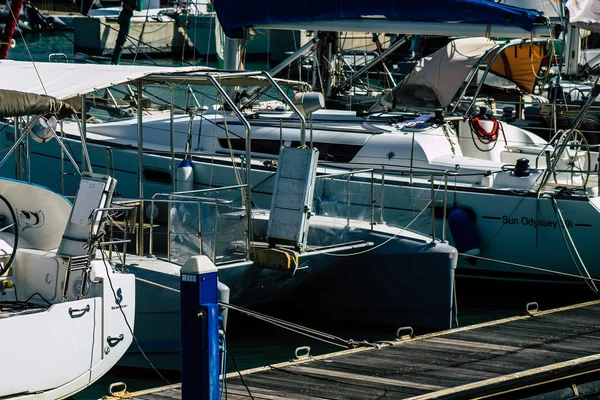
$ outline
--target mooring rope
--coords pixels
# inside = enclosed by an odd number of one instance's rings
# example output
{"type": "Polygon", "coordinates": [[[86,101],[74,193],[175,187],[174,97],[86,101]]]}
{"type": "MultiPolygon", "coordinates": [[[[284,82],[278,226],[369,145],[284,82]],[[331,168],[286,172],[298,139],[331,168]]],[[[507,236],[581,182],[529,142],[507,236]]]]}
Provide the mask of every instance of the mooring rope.
{"type": "MultiPolygon", "coordinates": [[[[273,317],[239,306],[218,301],[219,306],[225,307],[243,314],[300,334],[336,346],[344,348],[371,347],[377,347],[379,345],[365,341],[356,341],[352,339],[344,339],[340,337],[300,325],[287,321],[273,317]]],[[[167,290],[178,293],[182,292],[178,289],[174,288],[135,276],[135,279],[142,282],[167,290]]]]}

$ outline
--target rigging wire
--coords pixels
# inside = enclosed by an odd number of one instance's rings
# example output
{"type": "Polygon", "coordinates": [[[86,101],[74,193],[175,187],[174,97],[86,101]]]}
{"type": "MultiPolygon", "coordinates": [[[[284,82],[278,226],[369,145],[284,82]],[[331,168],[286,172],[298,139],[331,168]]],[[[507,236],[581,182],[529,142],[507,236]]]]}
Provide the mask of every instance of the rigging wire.
{"type": "Polygon", "coordinates": [[[120,311],[136,345],[138,349],[143,357],[160,378],[168,384],[170,383],[160,372],[154,365],[143,350],[140,345],[132,327],[123,309],[119,303],[117,295],[112,282],[111,275],[106,258],[105,253],[105,249],[102,247],[100,247],[100,251],[102,258],[103,263],[105,267],[107,278],[116,303],[120,311]]]}
{"type": "MultiPolygon", "coordinates": [[[[569,253],[570,258],[582,277],[583,277],[584,273],[588,278],[592,278],[591,277],[567,228],[561,211],[554,196],[551,197],[552,205],[555,212],[556,216],[559,220],[559,228],[564,241],[566,246],[569,253]],[[576,258],[574,257],[573,252],[575,253],[576,258]]],[[[598,293],[598,290],[596,286],[593,281],[584,280],[586,283],[594,293],[598,293]]]]}
{"type": "Polygon", "coordinates": [[[132,64],[135,64],[139,53],[140,51],[140,46],[141,40],[144,34],[145,28],[149,18],[149,12],[151,1],[147,1],[147,3],[146,14],[145,19],[142,25],[138,39],[138,44],[136,47],[136,51],[132,64]]]}
{"type": "MultiPolygon", "coordinates": [[[[228,353],[231,356],[234,366],[240,378],[240,380],[243,385],[246,389],[249,396],[250,396],[251,400],[254,400],[254,397],[253,397],[251,392],[243,377],[243,374],[241,373],[234,356],[232,352],[230,347],[228,353]]],[[[226,395],[227,397],[227,391],[226,393],[225,391],[226,395]]]]}
{"type": "MultiPolygon", "coordinates": [[[[233,170],[237,185],[241,185],[242,183],[241,173],[235,166],[235,156],[233,152],[233,148],[231,143],[231,139],[229,133],[229,129],[227,125],[227,118],[226,111],[224,106],[221,107],[222,113],[222,118],[224,126],[224,132],[225,132],[228,145],[229,153],[232,162],[233,170]]],[[[246,164],[250,162],[250,160],[245,160],[246,164]]]]}
{"type": "MultiPolygon", "coordinates": [[[[20,35],[27,52],[34,69],[42,87],[44,94],[48,95],[46,88],[40,74],[32,55],[22,30],[19,30],[20,35]]],[[[15,17],[15,16],[11,7],[8,7],[12,16],[12,18],[16,21],[18,21],[18,16],[15,17]]]]}

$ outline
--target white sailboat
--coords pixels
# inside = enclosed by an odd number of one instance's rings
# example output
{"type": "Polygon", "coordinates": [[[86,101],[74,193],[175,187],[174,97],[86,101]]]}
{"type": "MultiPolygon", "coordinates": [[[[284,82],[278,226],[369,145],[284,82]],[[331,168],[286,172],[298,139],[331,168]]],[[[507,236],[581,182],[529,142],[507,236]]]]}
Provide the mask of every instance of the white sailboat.
{"type": "MultiPolygon", "coordinates": [[[[159,368],[178,369],[179,315],[178,288],[180,266],[189,256],[200,253],[209,255],[217,266],[220,281],[231,289],[231,303],[241,305],[275,304],[283,299],[296,299],[294,312],[308,312],[313,316],[362,322],[442,329],[451,327],[453,280],[457,250],[440,240],[399,228],[356,219],[349,213],[324,215],[312,207],[312,190],[306,192],[306,205],[298,208],[306,222],[302,239],[284,242],[283,249],[273,249],[269,225],[275,221],[286,226],[272,211],[246,207],[254,203],[247,189],[255,177],[255,163],[248,152],[245,172],[238,171],[239,156],[221,164],[222,179],[231,179],[236,182],[231,187],[214,190],[173,193],[174,178],[165,181],[162,168],[172,177],[177,173],[172,165],[182,159],[153,151],[153,130],[138,108],[140,134],[135,144],[116,138],[100,143],[87,122],[85,136],[67,134],[68,121],[64,121],[60,130],[68,147],[77,149],[82,138],[86,138],[86,155],[82,155],[97,171],[106,160],[107,148],[111,154],[110,172],[121,182],[116,190],[122,198],[135,198],[144,203],[150,225],[155,232],[163,228],[163,237],[167,237],[162,259],[155,234],[151,249],[157,258],[127,255],[127,266],[142,282],[138,288],[137,338],[141,346],[159,368]],[[129,170],[133,159],[138,159],[139,173],[129,170]],[[164,322],[156,327],[157,316],[164,322]],[[158,217],[152,205],[158,205],[158,217]]],[[[200,71],[186,75],[191,69],[163,69],[140,67],[92,66],[82,73],[69,75],[71,86],[81,94],[118,82],[127,82],[138,85],[160,82],[164,85],[189,79],[201,85],[213,84],[245,127],[250,126],[244,115],[226,95],[221,85],[263,85],[270,83],[282,93],[282,89],[267,75],[258,73],[221,73],[217,71],[200,71]]],[[[73,165],[60,163],[61,151],[53,140],[45,143],[29,142],[32,164],[25,169],[31,179],[55,187],[64,185],[65,193],[71,190],[70,175],[73,165]],[[38,168],[45,157],[44,170],[38,168]],[[47,157],[38,152],[42,148],[47,157]]],[[[61,82],[46,78],[52,76],[65,76],[63,69],[69,70],[72,66],[38,63],[34,66],[46,84],[46,90],[59,93],[65,98],[73,96],[73,92],[64,93],[61,82]]],[[[14,66],[22,77],[30,67],[26,63],[6,62],[5,67],[14,66]]],[[[199,161],[193,155],[194,168],[210,169],[214,160],[199,161]]],[[[147,367],[133,354],[131,365],[147,367]]],[[[245,131],[245,136],[251,144],[251,135],[245,131]]]]}
{"type": "MultiPolygon", "coordinates": [[[[135,284],[133,275],[118,271],[101,256],[96,236],[102,228],[106,212],[116,182],[108,176],[88,175],[81,182],[74,205],[66,198],[44,187],[26,182],[0,178],[0,214],[1,218],[0,245],[0,338],[4,344],[2,353],[11,364],[0,376],[0,397],[14,399],[60,399],[70,397],[89,386],[116,364],[132,342],[135,306],[135,284]]],[[[3,117],[15,115],[12,111],[34,114],[37,105],[55,100],[35,95],[0,92],[1,103],[0,113],[3,117]]],[[[59,109],[50,107],[45,111],[54,113],[59,109]]]]}
{"type": "MultiPolygon", "coordinates": [[[[530,68],[530,47],[539,45],[520,42],[497,43],[483,39],[456,41],[430,58],[406,81],[411,83],[406,92],[430,107],[421,112],[379,113],[362,118],[350,112],[321,110],[312,113],[311,141],[328,162],[319,169],[323,173],[348,169],[375,168],[377,210],[383,210],[378,219],[390,224],[405,225],[417,215],[430,198],[432,174],[436,185],[448,178],[448,214],[456,209],[465,211],[471,218],[465,232],[451,225],[451,238],[462,253],[480,257],[475,264],[463,257],[458,272],[463,276],[486,278],[560,282],[577,281],[577,276],[598,275],[590,233],[599,222],[596,174],[590,173],[597,153],[577,150],[555,154],[557,142],[550,144],[531,133],[482,114],[464,119],[462,112],[444,120],[432,112],[436,107],[457,104],[457,110],[476,106],[476,98],[456,98],[461,88],[470,88],[479,67],[491,75],[494,63],[481,67],[490,56],[500,64],[522,51],[530,68]],[[553,174],[546,168],[554,153],[556,157],[553,174]],[[527,159],[528,165],[516,162],[522,158],[527,159]]],[[[232,116],[218,109],[194,116],[191,132],[189,115],[175,115],[173,119],[173,152],[184,155],[187,143],[191,143],[195,188],[236,185],[236,181],[228,171],[230,145],[235,156],[245,155],[245,128],[232,116]]],[[[252,168],[253,198],[257,205],[269,207],[275,172],[272,161],[263,162],[256,159],[274,160],[281,146],[294,147],[298,145],[298,124],[290,111],[264,109],[251,111],[254,163],[252,168]]],[[[164,157],[171,154],[170,117],[159,112],[144,118],[144,148],[154,154],[146,156],[145,184],[150,192],[164,191],[176,185],[170,159],[164,157]]],[[[101,147],[109,143],[125,151],[137,145],[137,119],[126,118],[87,126],[96,163],[105,165],[106,151],[101,147]]],[[[325,210],[333,203],[344,203],[344,194],[337,197],[331,193],[345,193],[347,182],[339,181],[319,183],[315,193],[322,193],[315,207],[325,210]]],[[[135,195],[135,164],[114,150],[115,172],[121,182],[128,182],[121,195],[135,195]]],[[[369,215],[371,196],[355,196],[350,203],[356,215],[362,211],[369,215]]],[[[51,147],[36,147],[32,151],[44,156],[45,168],[59,169],[59,164],[50,164],[51,147]]],[[[413,228],[429,235],[431,218],[430,214],[419,218],[413,228]]],[[[355,179],[351,191],[368,191],[370,175],[364,173],[362,179],[355,179]]],[[[446,224],[440,208],[434,215],[437,233],[441,232],[446,224]]],[[[64,124],[65,134],[77,141],[78,132],[64,124]]],[[[61,187],[57,177],[52,186],[61,187]]]]}
{"type": "MultiPolygon", "coordinates": [[[[431,68],[433,79],[416,88],[412,94],[421,110],[409,109],[402,113],[383,113],[362,117],[342,112],[318,111],[312,114],[312,141],[329,159],[331,168],[377,168],[381,171],[375,175],[385,199],[383,221],[404,225],[419,212],[425,195],[431,191],[432,182],[444,182],[435,174],[448,176],[450,202],[447,211],[463,217],[450,225],[454,242],[464,256],[458,271],[464,276],[479,278],[510,279],[544,282],[583,282],[600,274],[594,258],[592,231],[600,222],[597,181],[593,161],[597,154],[581,147],[581,139],[558,135],[549,143],[526,131],[491,118],[483,111],[476,115],[467,113],[475,107],[479,88],[465,103],[464,96],[477,80],[478,70],[495,73],[493,62],[503,63],[512,51],[518,61],[526,60],[528,69],[524,75],[536,76],[541,64],[543,46],[527,41],[497,46],[493,42],[482,40],[474,43],[484,50],[476,57],[462,54],[463,47],[457,40],[441,53],[431,68]],[[451,106],[459,112],[461,101],[467,110],[446,119],[433,113],[434,108],[451,106]],[[458,75],[444,75],[449,62],[456,59],[466,61],[458,75]]],[[[395,33],[440,33],[442,29],[452,29],[452,33],[472,35],[482,28],[487,36],[536,37],[551,38],[553,34],[548,24],[534,25],[533,20],[542,13],[520,9],[512,18],[519,19],[526,15],[531,32],[524,28],[527,23],[492,26],[465,23],[441,24],[428,15],[417,21],[394,21],[372,18],[313,21],[312,26],[317,29],[387,31],[395,33]]],[[[211,164],[210,168],[200,163],[194,170],[195,184],[231,185],[233,181],[222,178],[220,162],[212,154],[220,151],[225,154],[231,143],[238,156],[246,151],[241,127],[221,112],[207,112],[198,119],[202,121],[198,133],[192,132],[191,143],[197,143],[194,156],[211,164]]],[[[248,25],[266,27],[265,18],[272,22],[267,26],[291,29],[307,28],[306,17],[311,18],[318,8],[299,6],[305,14],[280,12],[278,8],[247,10],[242,3],[239,8],[222,7],[217,0],[215,7],[227,32],[236,32],[248,25]]],[[[290,112],[261,110],[252,118],[255,156],[273,157],[281,146],[296,146],[295,133],[299,127],[289,118],[290,112]]],[[[258,203],[262,194],[266,204],[272,191],[271,180],[274,173],[268,163],[253,168],[254,197],[258,203]]],[[[156,116],[147,119],[150,132],[156,135],[147,146],[158,152],[168,150],[165,135],[167,119],[156,116]]],[[[94,127],[101,142],[104,137],[119,138],[120,143],[132,143],[131,135],[109,123],[94,127]]],[[[512,8],[478,1],[476,7],[493,7],[491,20],[505,19],[512,8]]],[[[188,136],[183,129],[175,130],[175,148],[181,149],[188,136]]],[[[352,204],[358,210],[371,208],[369,201],[355,197],[352,204]]],[[[424,66],[405,82],[419,81],[429,70],[424,66]]],[[[438,233],[447,225],[440,212],[434,213],[438,233]]],[[[420,232],[430,232],[428,224],[423,217],[420,232]]],[[[385,6],[376,2],[366,6],[378,10],[385,6]]],[[[178,117],[181,124],[189,123],[189,117],[178,117]]]]}

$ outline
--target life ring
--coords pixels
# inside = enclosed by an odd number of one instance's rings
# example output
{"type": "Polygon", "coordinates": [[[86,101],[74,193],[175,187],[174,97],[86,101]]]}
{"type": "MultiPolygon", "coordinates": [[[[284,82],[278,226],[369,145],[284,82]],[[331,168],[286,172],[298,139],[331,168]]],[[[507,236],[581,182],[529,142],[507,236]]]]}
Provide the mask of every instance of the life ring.
{"type": "Polygon", "coordinates": [[[500,125],[498,120],[492,117],[485,115],[480,114],[471,118],[470,121],[471,127],[479,141],[485,144],[488,144],[497,141],[499,135],[500,125]]]}

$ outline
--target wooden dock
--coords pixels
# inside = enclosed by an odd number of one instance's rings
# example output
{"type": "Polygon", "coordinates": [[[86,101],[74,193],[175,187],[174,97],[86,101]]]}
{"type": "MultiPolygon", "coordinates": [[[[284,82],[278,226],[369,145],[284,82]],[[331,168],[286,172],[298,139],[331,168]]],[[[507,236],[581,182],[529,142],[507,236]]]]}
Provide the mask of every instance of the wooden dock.
{"type": "MultiPolygon", "coordinates": [[[[555,390],[558,384],[564,394],[568,389],[567,397],[578,395],[588,381],[600,380],[600,300],[547,311],[538,311],[533,307],[524,315],[417,337],[407,337],[391,342],[380,343],[378,347],[352,349],[321,356],[309,357],[241,372],[229,373],[226,380],[226,399],[233,400],[262,399],[266,400],[285,399],[311,400],[315,399],[458,399],[487,398],[491,397],[522,398],[537,392],[542,393],[555,390]]],[[[140,399],[149,400],[182,398],[178,384],[134,393],[115,393],[105,399],[140,399]]],[[[593,384],[596,391],[600,384],[593,384]]]]}

